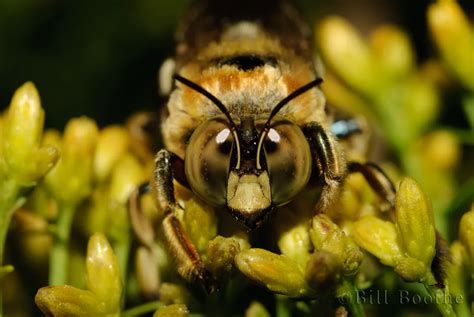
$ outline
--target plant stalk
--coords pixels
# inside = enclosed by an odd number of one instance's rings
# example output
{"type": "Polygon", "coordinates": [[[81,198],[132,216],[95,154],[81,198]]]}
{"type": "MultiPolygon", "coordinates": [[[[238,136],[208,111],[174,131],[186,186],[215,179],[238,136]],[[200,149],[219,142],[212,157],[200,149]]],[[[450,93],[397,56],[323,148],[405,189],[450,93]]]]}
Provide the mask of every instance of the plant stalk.
{"type": "Polygon", "coordinates": [[[56,233],[50,256],[49,285],[65,285],[68,281],[69,247],[70,233],[76,207],[70,204],[61,204],[61,206],[56,225],[56,233]]]}

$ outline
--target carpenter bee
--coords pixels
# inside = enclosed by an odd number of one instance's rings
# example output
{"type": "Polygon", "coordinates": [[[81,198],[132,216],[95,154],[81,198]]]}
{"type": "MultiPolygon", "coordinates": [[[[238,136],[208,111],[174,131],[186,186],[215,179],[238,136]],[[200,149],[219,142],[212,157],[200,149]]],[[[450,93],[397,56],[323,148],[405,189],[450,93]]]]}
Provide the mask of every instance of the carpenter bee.
{"type": "Polygon", "coordinates": [[[348,173],[361,172],[381,198],[392,204],[395,191],[391,182],[375,164],[346,162],[339,140],[358,130],[356,126],[340,120],[337,130],[332,131],[333,123],[327,113],[324,95],[320,88],[323,80],[314,63],[310,29],[292,3],[286,0],[235,1],[201,0],[192,4],[177,31],[177,46],[175,58],[165,63],[160,74],[160,91],[168,95],[167,108],[161,127],[165,147],[156,154],[156,166],[150,186],[142,186],[131,199],[132,215],[139,207],[136,199],[150,187],[165,215],[162,225],[167,243],[176,259],[178,271],[187,281],[199,281],[210,291],[214,290],[213,277],[205,270],[199,255],[176,215],[179,208],[175,196],[173,179],[188,187],[203,201],[231,215],[250,230],[258,228],[280,207],[294,200],[297,195],[308,187],[317,187],[320,194],[314,213],[323,213],[337,197],[342,183],[348,173]]]}

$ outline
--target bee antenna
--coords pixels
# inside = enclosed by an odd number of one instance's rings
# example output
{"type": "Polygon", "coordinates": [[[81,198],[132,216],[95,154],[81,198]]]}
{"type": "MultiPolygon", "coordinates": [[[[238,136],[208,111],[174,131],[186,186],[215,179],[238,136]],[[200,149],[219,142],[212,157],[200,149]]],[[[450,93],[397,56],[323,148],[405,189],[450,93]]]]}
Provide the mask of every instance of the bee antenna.
{"type": "Polygon", "coordinates": [[[198,92],[206,97],[218,107],[221,112],[225,115],[228,120],[230,124],[232,129],[236,131],[236,126],[228,110],[222,102],[216,97],[208,91],[199,85],[183,77],[178,74],[174,74],[174,79],[181,83],[198,92]]]}
{"type": "Polygon", "coordinates": [[[241,156],[240,143],[237,131],[237,128],[228,110],[222,102],[216,97],[208,91],[199,85],[183,77],[178,74],[176,74],[172,77],[179,82],[200,93],[206,97],[218,107],[221,112],[225,115],[229,122],[232,133],[233,134],[236,147],[237,156],[236,169],[240,169],[241,156]]]}
{"type": "Polygon", "coordinates": [[[320,76],[314,80],[290,93],[290,94],[279,102],[272,110],[269,117],[264,126],[261,132],[259,137],[259,141],[257,149],[257,169],[261,169],[260,159],[260,155],[263,143],[263,141],[269,130],[271,122],[275,115],[286,105],[292,100],[297,97],[314,87],[318,86],[324,81],[320,76]]]}

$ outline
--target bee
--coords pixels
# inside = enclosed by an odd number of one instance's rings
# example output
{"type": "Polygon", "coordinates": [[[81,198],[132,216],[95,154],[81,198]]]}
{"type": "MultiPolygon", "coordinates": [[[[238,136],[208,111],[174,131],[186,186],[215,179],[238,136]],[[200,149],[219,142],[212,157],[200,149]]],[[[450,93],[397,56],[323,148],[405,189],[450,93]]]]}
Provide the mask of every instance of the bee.
{"type": "Polygon", "coordinates": [[[280,207],[293,201],[302,192],[311,188],[320,193],[314,212],[322,213],[337,199],[344,179],[349,173],[361,172],[378,195],[389,204],[393,204],[395,190],[390,180],[375,164],[346,162],[339,141],[359,130],[353,121],[338,121],[335,126],[328,112],[321,86],[323,82],[322,75],[315,65],[310,29],[292,2],[285,0],[236,1],[202,0],[192,4],[177,31],[177,45],[175,58],[165,63],[160,74],[160,91],[169,95],[161,128],[165,148],[156,153],[154,174],[150,186],[142,186],[131,199],[132,220],[136,231],[140,236],[139,222],[136,215],[139,211],[138,197],[151,188],[165,215],[162,225],[166,241],[176,260],[178,272],[188,281],[202,283],[210,293],[216,289],[214,278],[205,268],[177,215],[179,206],[175,197],[174,180],[189,188],[201,200],[223,212],[229,213],[249,230],[255,230],[264,224],[280,207]]]}

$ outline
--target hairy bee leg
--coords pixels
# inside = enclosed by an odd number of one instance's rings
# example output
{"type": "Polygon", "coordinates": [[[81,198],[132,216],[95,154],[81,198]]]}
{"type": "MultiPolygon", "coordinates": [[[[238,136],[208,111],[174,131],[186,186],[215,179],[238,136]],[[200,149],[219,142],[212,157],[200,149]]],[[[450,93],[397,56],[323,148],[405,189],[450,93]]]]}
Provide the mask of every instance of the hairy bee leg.
{"type": "Polygon", "coordinates": [[[318,213],[324,212],[328,208],[340,191],[341,186],[340,186],[346,174],[346,170],[345,163],[334,139],[318,122],[311,122],[304,127],[303,130],[309,142],[314,163],[319,173],[318,181],[322,179],[323,185],[320,197],[321,197],[316,208],[318,213]]]}
{"type": "Polygon", "coordinates": [[[155,239],[155,235],[152,224],[150,222],[143,214],[141,206],[140,200],[142,196],[150,191],[150,184],[146,182],[137,187],[132,193],[129,198],[128,203],[128,207],[132,228],[140,243],[146,246],[150,249],[152,249],[152,246],[155,239]]]}
{"type": "Polygon", "coordinates": [[[390,179],[379,166],[375,164],[370,162],[365,163],[353,162],[349,162],[348,167],[349,173],[353,173],[360,172],[368,182],[370,186],[377,195],[388,205],[388,209],[393,209],[395,204],[395,197],[396,191],[395,187],[390,179]]]}
{"type": "Polygon", "coordinates": [[[346,139],[355,134],[360,133],[362,132],[362,128],[360,122],[356,119],[345,119],[343,120],[339,120],[332,123],[331,128],[331,133],[336,137],[339,139],[346,139]]]}
{"type": "Polygon", "coordinates": [[[177,262],[177,272],[188,281],[192,281],[196,280],[204,286],[207,292],[211,293],[217,290],[216,282],[212,276],[205,268],[201,260],[196,248],[188,236],[182,224],[176,214],[179,207],[175,199],[173,181],[175,173],[184,175],[184,171],[178,171],[179,167],[183,167],[182,161],[175,155],[164,149],[158,152],[155,162],[156,166],[154,174],[154,183],[157,199],[159,203],[165,212],[165,217],[162,223],[163,232],[169,248],[177,262]]]}

